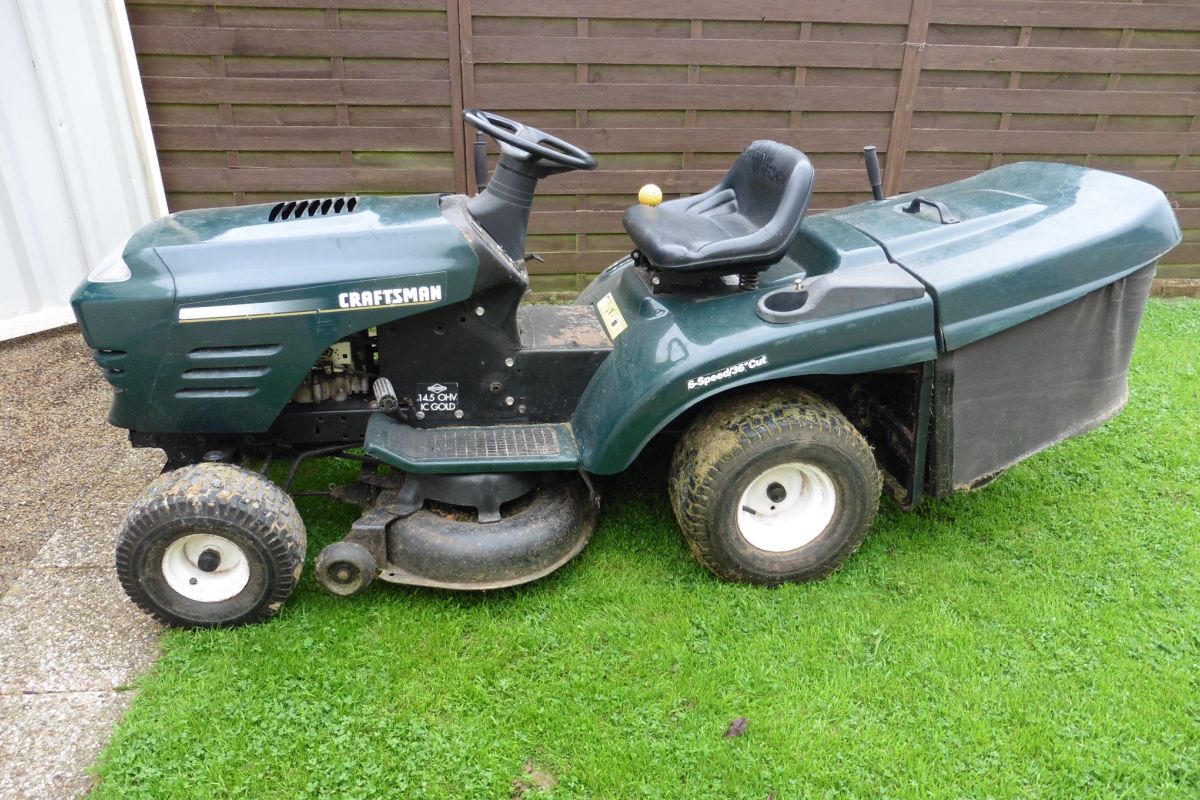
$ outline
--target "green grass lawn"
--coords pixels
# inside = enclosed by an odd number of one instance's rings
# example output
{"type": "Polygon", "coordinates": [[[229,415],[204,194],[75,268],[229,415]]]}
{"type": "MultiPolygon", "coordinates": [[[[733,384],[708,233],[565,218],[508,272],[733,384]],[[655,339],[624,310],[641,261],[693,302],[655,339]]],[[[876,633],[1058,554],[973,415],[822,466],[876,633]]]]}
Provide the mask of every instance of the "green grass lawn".
{"type": "MultiPolygon", "coordinates": [[[[925,504],[909,515],[887,500],[863,549],[825,582],[766,589],[720,583],[693,562],[674,525],[665,492],[666,455],[653,452],[612,485],[594,540],[577,559],[550,578],[519,589],[470,596],[375,584],[359,599],[341,600],[322,593],[308,573],[281,616],[269,624],[228,631],[167,633],[163,653],[100,762],[97,798],[573,798],[1200,797],[1200,303],[1151,302],[1135,356],[1129,408],[1104,428],[1025,461],[983,491],[925,504]],[[723,737],[732,719],[749,718],[744,736],[723,737]]],[[[345,532],[355,513],[319,499],[300,503],[309,531],[309,558],[345,532]]],[[[306,477],[312,485],[340,479],[346,471],[327,467],[306,477]]]]}

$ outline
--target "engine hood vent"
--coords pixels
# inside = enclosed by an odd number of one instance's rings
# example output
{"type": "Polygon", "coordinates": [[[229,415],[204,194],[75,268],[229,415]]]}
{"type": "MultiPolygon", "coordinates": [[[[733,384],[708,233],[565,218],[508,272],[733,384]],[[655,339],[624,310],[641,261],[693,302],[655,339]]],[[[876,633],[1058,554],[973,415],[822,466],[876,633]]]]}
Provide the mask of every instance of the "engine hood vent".
{"type": "Polygon", "coordinates": [[[281,202],[272,207],[268,217],[268,222],[282,221],[304,217],[325,216],[331,214],[349,213],[354,211],[358,203],[358,197],[341,197],[337,198],[314,199],[281,202]]]}

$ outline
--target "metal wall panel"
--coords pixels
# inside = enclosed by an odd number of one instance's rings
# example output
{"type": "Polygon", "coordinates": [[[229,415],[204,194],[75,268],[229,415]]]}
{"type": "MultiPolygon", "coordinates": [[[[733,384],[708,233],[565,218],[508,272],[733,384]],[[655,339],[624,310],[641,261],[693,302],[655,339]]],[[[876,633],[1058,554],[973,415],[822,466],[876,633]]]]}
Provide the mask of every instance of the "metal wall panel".
{"type": "Polygon", "coordinates": [[[0,0],[0,75],[4,75],[0,119],[0,339],[8,339],[65,324],[71,320],[68,295],[92,266],[143,223],[167,212],[123,4],[101,0],[0,0]]]}

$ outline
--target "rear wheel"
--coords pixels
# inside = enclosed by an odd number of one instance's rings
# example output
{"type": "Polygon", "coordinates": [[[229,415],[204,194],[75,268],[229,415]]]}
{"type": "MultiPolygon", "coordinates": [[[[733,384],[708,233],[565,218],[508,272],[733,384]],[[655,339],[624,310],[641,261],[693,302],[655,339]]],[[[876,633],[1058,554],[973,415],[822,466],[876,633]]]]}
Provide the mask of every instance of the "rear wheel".
{"type": "Polygon", "coordinates": [[[882,480],[868,443],[836,407],[806,390],[775,388],[736,395],[714,404],[694,421],[675,450],[669,492],[683,534],[698,562],[726,580],[766,584],[820,579],[831,572],[861,545],[877,512],[882,480]]]}
{"type": "Polygon", "coordinates": [[[182,627],[234,626],[264,620],[275,615],[292,592],[301,573],[306,546],[306,532],[292,499],[280,488],[257,473],[226,464],[202,463],[168,472],[149,485],[130,509],[118,540],[116,559],[118,576],[127,594],[139,607],[166,624],[182,627]]]}

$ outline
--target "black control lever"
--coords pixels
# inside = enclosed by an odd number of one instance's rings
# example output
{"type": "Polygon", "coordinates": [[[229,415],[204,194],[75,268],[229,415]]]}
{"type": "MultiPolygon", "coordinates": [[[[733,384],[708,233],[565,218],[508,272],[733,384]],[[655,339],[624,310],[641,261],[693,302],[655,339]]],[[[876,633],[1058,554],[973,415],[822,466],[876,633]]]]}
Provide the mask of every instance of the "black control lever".
{"type": "Polygon", "coordinates": [[[876,147],[872,145],[863,148],[864,157],[869,181],[871,187],[874,200],[879,201],[886,199],[882,189],[882,177],[876,147]]]}
{"type": "Polygon", "coordinates": [[[483,133],[477,131],[475,135],[474,148],[474,165],[477,188],[477,192],[482,192],[487,185],[488,181],[487,147],[485,138],[483,133]]]}

